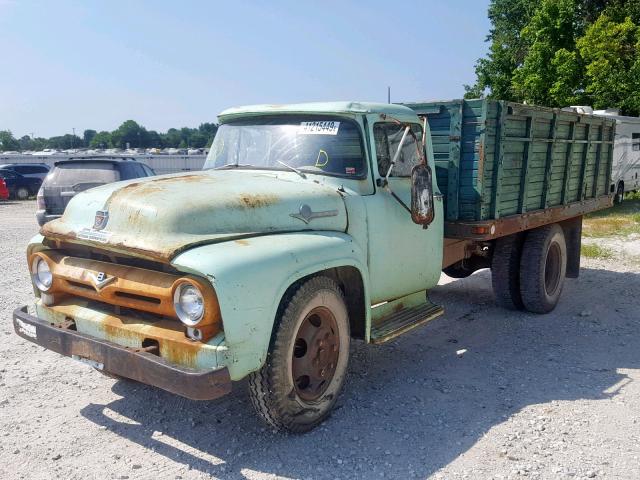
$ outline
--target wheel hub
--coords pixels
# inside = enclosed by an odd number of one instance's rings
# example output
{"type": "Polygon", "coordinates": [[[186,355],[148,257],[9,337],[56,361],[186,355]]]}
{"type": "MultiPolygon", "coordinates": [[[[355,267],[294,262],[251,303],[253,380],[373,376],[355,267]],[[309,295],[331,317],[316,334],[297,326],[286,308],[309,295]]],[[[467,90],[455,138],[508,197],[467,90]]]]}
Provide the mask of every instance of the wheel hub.
{"type": "Polygon", "coordinates": [[[296,336],[292,360],[292,373],[296,391],[301,398],[308,401],[317,400],[326,390],[330,384],[336,370],[339,354],[339,340],[337,323],[332,313],[324,307],[317,307],[310,312],[303,321],[296,336]]]}

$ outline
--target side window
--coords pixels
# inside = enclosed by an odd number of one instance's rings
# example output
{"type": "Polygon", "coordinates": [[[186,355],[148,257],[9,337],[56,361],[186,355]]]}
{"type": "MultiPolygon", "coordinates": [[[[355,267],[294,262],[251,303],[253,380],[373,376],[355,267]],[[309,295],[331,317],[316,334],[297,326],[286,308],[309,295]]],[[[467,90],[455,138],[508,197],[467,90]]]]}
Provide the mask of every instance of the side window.
{"type": "Polygon", "coordinates": [[[155,174],[153,170],[149,167],[146,165],[142,165],[142,167],[147,176],[154,176],[155,174]]]}
{"type": "Polygon", "coordinates": [[[632,151],[640,151],[640,133],[632,133],[632,151]]]}
{"type": "MultiPolygon", "coordinates": [[[[405,127],[394,123],[376,123],[374,126],[374,137],[375,141],[379,174],[385,176],[395,155],[404,132],[405,127]]],[[[415,135],[407,134],[402,149],[398,158],[396,164],[391,173],[390,177],[410,177],[412,168],[421,162],[418,150],[421,146],[422,136],[422,127],[417,124],[411,124],[411,131],[415,135]]]]}
{"type": "Polygon", "coordinates": [[[119,164],[120,178],[122,180],[126,180],[138,178],[142,176],[140,171],[138,169],[138,164],[134,163],[123,162],[119,164]]]}

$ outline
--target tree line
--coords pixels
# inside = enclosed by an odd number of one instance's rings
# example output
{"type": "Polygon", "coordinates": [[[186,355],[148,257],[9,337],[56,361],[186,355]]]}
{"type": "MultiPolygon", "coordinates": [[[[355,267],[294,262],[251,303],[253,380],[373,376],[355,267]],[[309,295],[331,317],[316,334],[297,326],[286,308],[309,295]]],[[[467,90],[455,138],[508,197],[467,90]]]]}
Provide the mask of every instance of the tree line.
{"type": "Polygon", "coordinates": [[[132,120],[127,120],[114,131],[98,131],[90,129],[84,130],[83,136],[69,134],[47,138],[26,136],[15,138],[9,130],[0,131],[0,151],[40,151],[47,148],[61,150],[79,148],[158,148],[202,148],[210,146],[218,127],[216,123],[203,123],[197,128],[184,127],[179,129],[171,128],[165,133],[160,133],[154,130],[149,130],[132,120]]]}
{"type": "Polygon", "coordinates": [[[490,42],[489,54],[476,63],[476,84],[465,87],[467,98],[487,97],[557,107],[572,105],[591,105],[599,110],[610,107],[620,108],[623,114],[636,116],[640,114],[640,0],[492,0],[489,9],[489,17],[492,26],[486,41],[490,42]]]}

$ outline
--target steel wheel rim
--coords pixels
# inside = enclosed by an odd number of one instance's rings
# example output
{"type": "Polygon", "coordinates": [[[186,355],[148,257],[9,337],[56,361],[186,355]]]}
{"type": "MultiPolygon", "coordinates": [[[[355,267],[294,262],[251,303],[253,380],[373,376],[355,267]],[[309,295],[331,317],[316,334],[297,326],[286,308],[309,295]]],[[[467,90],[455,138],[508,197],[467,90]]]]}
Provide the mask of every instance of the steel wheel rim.
{"type": "Polygon", "coordinates": [[[309,312],[301,324],[295,338],[292,356],[292,373],[294,387],[299,397],[306,401],[314,401],[320,398],[330,385],[335,373],[338,361],[340,348],[337,322],[332,312],[325,307],[316,307],[309,312]]]}
{"type": "Polygon", "coordinates": [[[555,294],[560,283],[561,258],[562,256],[560,246],[555,242],[550,245],[545,264],[545,270],[544,274],[545,288],[547,295],[552,296],[555,294]]]}

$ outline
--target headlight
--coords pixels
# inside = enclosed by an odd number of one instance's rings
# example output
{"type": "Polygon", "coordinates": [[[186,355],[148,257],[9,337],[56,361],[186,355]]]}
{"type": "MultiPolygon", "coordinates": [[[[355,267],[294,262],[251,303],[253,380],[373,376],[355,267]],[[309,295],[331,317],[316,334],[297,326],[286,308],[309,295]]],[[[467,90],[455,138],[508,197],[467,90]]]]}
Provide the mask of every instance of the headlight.
{"type": "Polygon", "coordinates": [[[202,294],[198,288],[193,284],[188,282],[184,282],[177,287],[174,294],[174,308],[179,319],[187,326],[192,327],[198,324],[202,319],[204,315],[204,299],[202,294]]]}
{"type": "Polygon", "coordinates": [[[39,256],[36,256],[33,261],[32,266],[32,277],[33,281],[37,287],[40,291],[45,292],[49,290],[52,284],[53,278],[52,274],[47,262],[39,256]]]}

